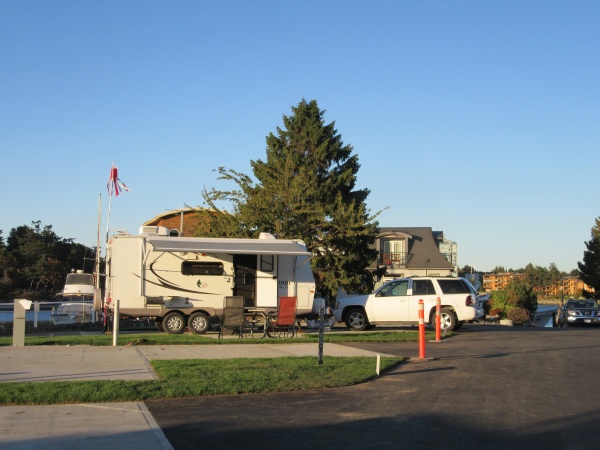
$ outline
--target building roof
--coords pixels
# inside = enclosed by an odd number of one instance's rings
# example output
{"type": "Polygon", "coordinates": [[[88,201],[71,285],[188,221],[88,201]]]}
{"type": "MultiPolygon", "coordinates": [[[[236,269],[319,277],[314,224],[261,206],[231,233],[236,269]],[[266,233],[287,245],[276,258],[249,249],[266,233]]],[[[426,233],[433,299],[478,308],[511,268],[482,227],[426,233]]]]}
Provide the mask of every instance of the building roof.
{"type": "Polygon", "coordinates": [[[171,229],[178,229],[181,236],[188,236],[190,237],[204,234],[202,227],[205,221],[199,216],[198,209],[187,207],[181,209],[166,211],[159,214],[153,218],[143,223],[143,226],[162,226],[171,229]]]}
{"type": "Polygon", "coordinates": [[[410,236],[408,243],[409,247],[407,251],[410,256],[406,265],[407,268],[439,269],[453,269],[454,267],[440,252],[434,238],[434,234],[438,237],[441,232],[433,232],[432,227],[388,227],[386,228],[380,228],[380,238],[401,234],[410,236]]]}
{"type": "Polygon", "coordinates": [[[143,223],[143,226],[154,226],[159,224],[161,220],[168,218],[175,217],[179,218],[182,214],[186,215],[187,214],[191,214],[196,213],[196,210],[192,208],[186,207],[181,209],[165,211],[157,215],[153,218],[143,223]]]}

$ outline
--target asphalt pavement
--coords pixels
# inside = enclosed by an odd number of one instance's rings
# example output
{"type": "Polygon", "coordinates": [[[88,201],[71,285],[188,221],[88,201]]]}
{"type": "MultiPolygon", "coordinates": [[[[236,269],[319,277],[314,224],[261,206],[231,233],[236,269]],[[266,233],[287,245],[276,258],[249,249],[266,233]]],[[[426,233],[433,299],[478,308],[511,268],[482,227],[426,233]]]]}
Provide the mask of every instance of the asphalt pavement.
{"type": "MultiPolygon", "coordinates": [[[[600,365],[600,328],[525,328],[494,325],[465,325],[456,335],[439,343],[427,342],[425,360],[419,359],[417,343],[372,343],[345,345],[325,344],[326,354],[388,354],[409,357],[409,361],[373,380],[360,385],[319,391],[237,395],[148,401],[144,403],[98,404],[94,405],[14,406],[0,408],[0,449],[104,448],[187,449],[203,447],[249,449],[271,447],[308,448],[449,449],[479,448],[490,449],[588,449],[600,447],[594,426],[600,419],[600,394],[596,388],[600,365]]],[[[103,348],[107,353],[93,353],[97,347],[78,346],[60,348],[69,361],[61,375],[56,363],[46,364],[59,356],[54,347],[0,348],[0,382],[18,381],[19,377],[35,382],[53,379],[152,379],[154,375],[148,363],[152,359],[166,359],[166,354],[183,357],[225,357],[224,349],[251,357],[258,350],[273,355],[315,353],[315,345],[302,351],[303,344],[237,346],[149,346],[103,348]]]]}

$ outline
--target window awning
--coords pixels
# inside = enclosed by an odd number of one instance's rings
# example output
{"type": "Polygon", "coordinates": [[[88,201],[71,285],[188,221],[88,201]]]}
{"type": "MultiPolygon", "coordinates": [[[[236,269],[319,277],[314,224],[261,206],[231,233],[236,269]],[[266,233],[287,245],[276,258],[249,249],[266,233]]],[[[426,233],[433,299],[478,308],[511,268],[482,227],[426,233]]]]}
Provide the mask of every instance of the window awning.
{"type": "Polygon", "coordinates": [[[147,240],[153,247],[155,251],[170,252],[207,253],[244,254],[253,254],[303,256],[312,256],[310,252],[306,251],[305,246],[292,240],[254,239],[196,238],[174,237],[148,237],[147,240]]]}

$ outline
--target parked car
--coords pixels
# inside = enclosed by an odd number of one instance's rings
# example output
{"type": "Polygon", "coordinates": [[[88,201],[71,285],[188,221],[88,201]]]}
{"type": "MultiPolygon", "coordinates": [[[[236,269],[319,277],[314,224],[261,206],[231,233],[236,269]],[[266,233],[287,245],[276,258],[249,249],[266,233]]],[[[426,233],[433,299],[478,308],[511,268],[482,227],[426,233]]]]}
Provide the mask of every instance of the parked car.
{"type": "Polygon", "coordinates": [[[581,324],[600,324],[600,307],[595,299],[577,300],[570,299],[559,309],[558,326],[569,326],[581,324]]]}
{"type": "Polygon", "coordinates": [[[424,318],[426,323],[435,324],[437,298],[441,298],[441,323],[443,329],[452,330],[458,329],[464,322],[471,321],[483,316],[483,311],[478,309],[477,295],[472,285],[465,278],[447,277],[411,277],[396,279],[389,281],[370,294],[366,295],[352,295],[338,299],[334,312],[334,317],[337,322],[345,322],[348,328],[354,331],[361,331],[379,324],[414,324],[419,322],[418,303],[422,299],[424,303],[424,318]]]}

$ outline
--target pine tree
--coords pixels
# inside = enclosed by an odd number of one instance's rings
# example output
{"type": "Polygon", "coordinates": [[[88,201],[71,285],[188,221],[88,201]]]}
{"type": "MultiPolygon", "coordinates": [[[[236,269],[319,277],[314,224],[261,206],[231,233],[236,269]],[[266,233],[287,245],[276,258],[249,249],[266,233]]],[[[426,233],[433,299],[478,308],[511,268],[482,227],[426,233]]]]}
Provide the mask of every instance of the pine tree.
{"type": "Polygon", "coordinates": [[[578,262],[579,276],[583,282],[594,289],[595,293],[585,293],[588,294],[593,294],[595,298],[600,299],[600,217],[595,219],[595,224],[591,231],[591,238],[589,241],[585,242],[586,248],[583,255],[583,262],[578,262]]]}
{"type": "Polygon", "coordinates": [[[284,127],[267,136],[266,160],[250,161],[256,184],[246,175],[220,167],[221,179],[234,181],[240,189],[231,191],[204,190],[203,197],[208,206],[222,214],[211,214],[211,234],[223,236],[253,236],[262,231],[269,232],[283,239],[301,238],[315,255],[312,262],[320,294],[334,298],[340,286],[349,291],[365,292],[373,288],[373,277],[365,268],[377,257],[377,251],[371,247],[377,234],[377,224],[364,203],[370,190],[355,188],[359,164],[357,155],[352,155],[353,147],[344,144],[335,127],[335,122],[325,124],[324,111],[320,110],[315,100],[308,102],[303,99],[296,107],[292,107],[292,115],[283,117],[284,127]],[[216,205],[225,199],[233,203],[233,211],[229,213],[219,210],[216,205]]]}

